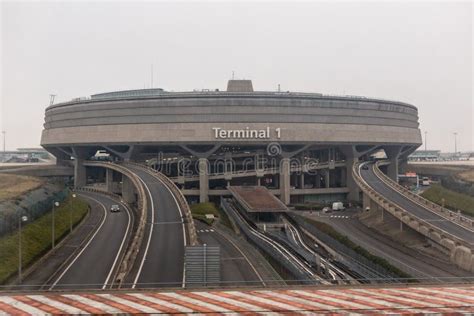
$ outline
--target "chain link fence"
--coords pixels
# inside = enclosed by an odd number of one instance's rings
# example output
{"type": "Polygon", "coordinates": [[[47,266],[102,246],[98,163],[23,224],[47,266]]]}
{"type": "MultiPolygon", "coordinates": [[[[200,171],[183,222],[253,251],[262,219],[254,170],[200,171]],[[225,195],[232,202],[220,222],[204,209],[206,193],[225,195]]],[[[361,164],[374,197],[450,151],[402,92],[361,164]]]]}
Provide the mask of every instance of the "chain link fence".
{"type": "Polygon", "coordinates": [[[16,200],[12,203],[8,204],[12,206],[5,209],[0,211],[0,237],[13,233],[14,231],[18,229],[18,220],[19,216],[28,216],[29,221],[33,221],[52,210],[53,202],[61,202],[66,199],[70,192],[68,188],[50,194],[45,198],[38,200],[38,197],[33,194],[28,194],[23,197],[22,200],[16,200]]]}

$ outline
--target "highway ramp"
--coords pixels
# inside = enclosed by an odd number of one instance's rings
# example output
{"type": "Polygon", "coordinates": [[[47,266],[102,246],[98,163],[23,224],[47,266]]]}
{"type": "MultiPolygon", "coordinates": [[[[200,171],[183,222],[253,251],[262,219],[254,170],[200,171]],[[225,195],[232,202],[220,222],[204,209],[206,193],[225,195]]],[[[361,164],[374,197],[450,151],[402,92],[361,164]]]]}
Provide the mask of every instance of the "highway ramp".
{"type": "Polygon", "coordinates": [[[367,184],[388,200],[404,209],[408,212],[447,232],[452,235],[457,237],[474,245],[474,235],[473,231],[467,229],[425,208],[414,202],[388,185],[378,178],[373,169],[373,164],[369,163],[367,169],[360,168],[360,175],[367,184]]]}
{"type": "Polygon", "coordinates": [[[186,239],[184,227],[178,204],[172,194],[164,184],[149,172],[145,169],[131,165],[126,166],[140,178],[145,187],[145,191],[148,201],[147,223],[142,244],[139,250],[134,266],[129,274],[123,287],[143,288],[150,287],[182,287],[184,282],[184,252],[186,239]]]}

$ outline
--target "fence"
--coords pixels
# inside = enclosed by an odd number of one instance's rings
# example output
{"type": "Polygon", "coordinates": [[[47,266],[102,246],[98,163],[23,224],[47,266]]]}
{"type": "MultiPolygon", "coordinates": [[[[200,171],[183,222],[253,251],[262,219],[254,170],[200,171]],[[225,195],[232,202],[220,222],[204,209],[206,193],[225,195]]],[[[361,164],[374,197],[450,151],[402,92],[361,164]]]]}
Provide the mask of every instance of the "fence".
{"type": "Polygon", "coordinates": [[[61,202],[66,199],[70,191],[66,188],[58,192],[56,192],[44,199],[39,201],[28,195],[23,198],[21,202],[17,202],[11,209],[0,212],[0,237],[11,233],[18,229],[18,220],[19,216],[28,216],[30,222],[42,216],[51,210],[54,202],[61,202]]]}

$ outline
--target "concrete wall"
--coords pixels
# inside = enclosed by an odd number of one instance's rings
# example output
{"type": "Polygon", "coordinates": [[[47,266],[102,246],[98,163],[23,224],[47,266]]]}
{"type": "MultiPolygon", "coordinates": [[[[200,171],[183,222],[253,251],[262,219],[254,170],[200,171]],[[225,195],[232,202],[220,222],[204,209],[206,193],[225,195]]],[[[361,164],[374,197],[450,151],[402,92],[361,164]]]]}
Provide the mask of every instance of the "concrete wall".
{"type": "MultiPolygon", "coordinates": [[[[274,134],[270,140],[279,140],[283,142],[299,142],[390,143],[397,144],[401,143],[418,144],[422,142],[418,126],[418,116],[416,108],[408,104],[380,100],[327,97],[315,94],[274,94],[257,92],[236,94],[222,92],[213,94],[188,94],[172,93],[146,98],[103,100],[93,100],[60,104],[49,107],[46,112],[41,145],[106,143],[149,142],[216,142],[212,127],[220,127],[226,129],[240,129],[248,126],[252,129],[261,129],[266,127],[282,129],[281,138],[277,139],[274,134]]],[[[239,140],[219,140],[226,142],[239,140]]]]}

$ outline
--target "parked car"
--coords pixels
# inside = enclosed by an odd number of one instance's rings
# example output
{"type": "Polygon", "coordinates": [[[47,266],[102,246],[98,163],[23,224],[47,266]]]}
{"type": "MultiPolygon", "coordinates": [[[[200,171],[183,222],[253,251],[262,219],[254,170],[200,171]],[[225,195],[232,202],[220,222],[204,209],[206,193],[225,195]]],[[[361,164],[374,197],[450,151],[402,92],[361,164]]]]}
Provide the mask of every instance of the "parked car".
{"type": "Polygon", "coordinates": [[[322,210],[323,215],[324,214],[333,212],[332,211],[330,207],[324,207],[322,210]]]}

